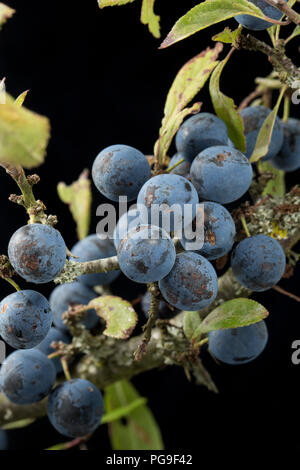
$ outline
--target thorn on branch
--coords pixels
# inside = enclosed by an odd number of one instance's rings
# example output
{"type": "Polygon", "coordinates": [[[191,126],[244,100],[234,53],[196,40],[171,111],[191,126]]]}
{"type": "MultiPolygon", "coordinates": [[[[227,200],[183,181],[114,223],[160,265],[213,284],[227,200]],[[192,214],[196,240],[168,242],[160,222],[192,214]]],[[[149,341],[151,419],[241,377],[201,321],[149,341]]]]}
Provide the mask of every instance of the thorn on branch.
{"type": "Polygon", "coordinates": [[[150,306],[148,319],[147,323],[143,327],[144,332],[143,333],[142,340],[134,354],[135,361],[140,361],[142,357],[147,351],[147,347],[151,339],[152,332],[152,328],[154,327],[158,314],[159,310],[160,296],[160,291],[157,283],[152,283],[148,285],[148,291],[150,292],[151,296],[150,306]]]}

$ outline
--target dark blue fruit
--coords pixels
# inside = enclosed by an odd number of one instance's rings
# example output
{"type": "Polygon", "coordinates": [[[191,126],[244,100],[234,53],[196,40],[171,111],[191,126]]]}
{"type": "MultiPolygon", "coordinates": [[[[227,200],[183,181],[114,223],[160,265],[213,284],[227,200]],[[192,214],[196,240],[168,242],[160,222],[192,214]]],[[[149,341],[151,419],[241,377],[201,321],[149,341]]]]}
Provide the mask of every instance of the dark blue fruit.
{"type": "Polygon", "coordinates": [[[150,166],[145,156],[139,151],[126,145],[113,145],[103,150],[97,157],[94,162],[92,170],[92,175],[94,183],[98,190],[109,199],[114,201],[118,201],[120,196],[127,196],[128,201],[136,199],[138,192],[143,185],[150,177],[150,166]]]}
{"type": "Polygon", "coordinates": [[[263,352],[268,340],[268,331],[265,322],[263,321],[247,326],[233,329],[217,330],[209,333],[209,351],[216,359],[224,363],[232,365],[238,365],[250,362],[257,358],[263,352]]]}
{"type": "MultiPolygon", "coordinates": [[[[177,166],[172,170],[171,169],[170,174],[176,174],[181,176],[185,176],[189,174],[190,168],[190,164],[189,162],[185,160],[177,166]]],[[[176,153],[170,160],[168,168],[172,167],[184,158],[184,155],[181,153],[176,153]]]]}
{"type": "Polygon", "coordinates": [[[176,145],[178,152],[182,153],[188,162],[192,162],[197,155],[203,150],[209,147],[220,145],[227,145],[228,135],[227,128],[223,121],[213,114],[207,113],[200,113],[191,117],[184,122],[179,129],[176,136],[176,145]]]}
{"type": "MultiPolygon", "coordinates": [[[[236,230],[235,229],[235,224],[229,212],[224,207],[217,203],[211,202],[203,202],[204,210],[204,243],[201,249],[196,251],[198,253],[210,260],[218,259],[228,253],[232,248],[234,242],[236,230]]],[[[188,246],[189,249],[194,251],[192,246],[187,245],[197,240],[188,240],[184,237],[181,241],[182,245],[186,250],[188,246]]],[[[196,231],[194,227],[192,231],[196,231]]]]}
{"type": "MultiPolygon", "coordinates": [[[[82,262],[102,259],[116,255],[116,250],[112,241],[108,238],[102,239],[96,235],[90,235],[76,244],[71,250],[74,255],[78,257],[75,261],[82,262]]],[[[104,285],[109,284],[117,278],[120,272],[117,270],[105,273],[89,274],[81,276],[78,281],[90,287],[93,287],[97,285],[104,285]]]]}
{"type": "Polygon", "coordinates": [[[28,290],[12,293],[1,301],[0,308],[0,334],[5,341],[11,346],[17,349],[27,349],[32,348],[41,343],[48,333],[52,322],[52,315],[49,303],[45,297],[36,291],[28,290]]]}
{"type": "Polygon", "coordinates": [[[63,269],[66,259],[66,246],[62,237],[58,231],[51,226],[40,224],[31,224],[22,227],[16,231],[10,240],[8,248],[8,255],[11,263],[16,272],[27,281],[39,284],[52,281],[63,269]]]}
{"type": "Polygon", "coordinates": [[[51,361],[45,355],[35,348],[30,350],[16,351],[9,355],[3,363],[0,372],[0,385],[2,393],[12,402],[16,404],[23,405],[35,403],[46,397],[54,384],[56,377],[56,373],[55,368],[51,361]]]}
{"type": "MultiPolygon", "coordinates": [[[[159,303],[159,307],[158,318],[165,319],[169,319],[175,316],[178,312],[178,310],[176,309],[171,310],[167,304],[167,303],[161,300],[159,303]]],[[[147,291],[143,297],[141,302],[141,306],[144,314],[148,318],[151,300],[151,295],[149,291],[147,291]]]]}
{"type": "Polygon", "coordinates": [[[174,265],[176,254],[174,244],[167,232],[160,228],[155,226],[142,225],[135,230],[130,232],[124,240],[120,243],[118,251],[118,258],[121,271],[130,279],[138,283],[150,283],[160,280],[168,274],[174,265]]]}
{"type": "MultiPolygon", "coordinates": [[[[263,30],[267,29],[273,25],[273,23],[260,19],[250,15],[245,14],[241,14],[236,16],[235,18],[239,24],[248,29],[256,31],[263,30]]],[[[282,16],[282,12],[276,8],[269,5],[266,1],[262,0],[248,0],[256,6],[262,11],[264,15],[270,18],[275,20],[279,20],[282,16]]]]}
{"type": "MultiPolygon", "coordinates": [[[[247,144],[246,155],[249,160],[256,145],[257,138],[260,130],[265,120],[272,111],[264,106],[257,106],[255,107],[248,107],[242,110],[240,114],[243,120],[244,126],[244,130],[246,138],[246,146],[247,144]]],[[[276,156],[282,147],[283,141],[284,136],[282,123],[278,117],[276,117],[274,127],[268,152],[263,158],[263,160],[267,160],[272,158],[276,156]]]]}
{"type": "Polygon", "coordinates": [[[63,383],[56,387],[49,397],[48,404],[48,416],[51,423],[58,432],[68,437],[83,437],[94,432],[99,425],[103,415],[104,409],[103,398],[101,393],[91,382],[81,379],[74,379],[63,383]]]}
{"type": "MultiPolygon", "coordinates": [[[[46,337],[36,348],[40,351],[47,356],[55,352],[51,345],[54,342],[62,342],[66,344],[70,344],[71,340],[70,339],[65,333],[58,329],[53,327],[51,327],[46,337]]],[[[62,371],[62,367],[61,362],[59,357],[54,357],[56,358],[51,359],[56,369],[56,372],[59,373],[62,371]]]]}
{"type": "Polygon", "coordinates": [[[236,246],[232,254],[231,265],[235,276],[242,285],[254,291],[264,291],[269,289],[276,285],[284,274],[286,263],[285,253],[278,241],[268,236],[259,234],[249,238],[245,239],[236,246]]]}
{"type": "Polygon", "coordinates": [[[185,252],[177,255],[174,267],[168,275],[159,282],[159,287],[164,298],[169,304],[180,310],[196,311],[205,308],[215,300],[218,290],[218,282],[216,273],[213,267],[209,261],[200,255],[194,252],[185,252]]]}
{"type": "Polygon", "coordinates": [[[191,179],[198,192],[200,199],[218,202],[221,204],[226,204],[234,201],[240,198],[247,192],[252,180],[252,167],[248,160],[239,150],[226,146],[211,147],[201,152],[194,160],[191,167],[191,179]]]}
{"type": "Polygon", "coordinates": [[[292,118],[290,118],[287,122],[283,123],[284,134],[284,138],[283,145],[279,153],[269,161],[275,167],[281,170],[288,172],[294,171],[300,168],[300,120],[292,118]]]}
{"type": "MultiPolygon", "coordinates": [[[[62,320],[62,314],[68,310],[70,306],[81,305],[86,305],[97,296],[93,290],[78,282],[60,285],[55,288],[52,292],[49,299],[50,304],[53,315],[53,321],[55,326],[61,330],[68,331],[67,327],[62,320]]],[[[98,322],[98,316],[93,308],[86,313],[83,323],[88,329],[95,327],[98,322]]]]}
{"type": "Polygon", "coordinates": [[[145,224],[160,226],[168,232],[181,230],[182,226],[191,223],[192,219],[196,216],[196,207],[199,200],[196,189],[187,179],[181,176],[172,174],[161,174],[152,178],[144,185],[139,193],[137,202],[141,221],[145,224]],[[190,210],[191,217],[185,217],[185,211],[190,210]],[[173,209],[171,208],[176,205],[173,209]]]}
{"type": "Polygon", "coordinates": [[[113,238],[114,244],[116,249],[118,249],[120,242],[126,237],[129,232],[137,228],[140,224],[140,218],[136,209],[134,209],[130,210],[121,216],[117,224],[113,234],[113,238]]]}
{"type": "Polygon", "coordinates": [[[0,450],[7,450],[8,444],[8,440],[7,433],[5,431],[1,430],[0,431],[0,450]]]}

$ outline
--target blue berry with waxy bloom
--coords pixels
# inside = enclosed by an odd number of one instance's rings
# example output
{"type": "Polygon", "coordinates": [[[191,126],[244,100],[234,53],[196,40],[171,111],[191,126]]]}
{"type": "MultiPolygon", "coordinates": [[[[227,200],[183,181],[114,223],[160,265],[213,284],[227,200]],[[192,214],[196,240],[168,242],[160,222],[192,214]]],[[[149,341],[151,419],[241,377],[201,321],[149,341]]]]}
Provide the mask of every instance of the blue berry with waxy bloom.
{"type": "Polygon", "coordinates": [[[104,406],[102,394],[92,383],[87,380],[81,379],[74,379],[65,382],[57,386],[50,394],[48,402],[48,418],[55,429],[64,436],[76,438],[77,437],[83,437],[94,432],[100,423],[104,412],[104,406]]]}
{"type": "Polygon", "coordinates": [[[247,191],[251,183],[253,174],[251,165],[246,157],[239,150],[226,146],[217,146],[208,148],[200,153],[193,162],[191,168],[191,180],[198,192],[200,199],[217,202],[221,204],[227,204],[236,200],[243,196],[247,191]]]}
{"type": "Polygon", "coordinates": [[[194,252],[185,252],[177,255],[175,263],[170,273],[159,282],[159,287],[163,297],[169,304],[180,310],[196,311],[204,308],[211,304],[215,299],[218,291],[218,282],[216,273],[210,262],[202,256],[194,252]]]}
{"type": "Polygon", "coordinates": [[[51,226],[40,224],[29,224],[18,229],[11,238],[8,247],[8,256],[13,267],[18,274],[27,281],[38,284],[50,282],[62,271],[66,260],[66,246],[62,237],[58,231],[51,226]]]}
{"type": "Polygon", "coordinates": [[[269,161],[275,167],[281,170],[288,172],[294,171],[300,168],[300,120],[298,119],[290,118],[288,121],[283,123],[284,134],[284,138],[283,145],[279,153],[269,161]]]}
{"type": "Polygon", "coordinates": [[[98,155],[93,164],[92,173],[93,180],[95,185],[100,192],[109,199],[115,201],[119,201],[119,196],[127,196],[128,201],[135,200],[140,189],[146,181],[150,178],[151,174],[150,166],[145,156],[139,151],[127,145],[114,145],[105,149],[98,155]]]}
{"type": "Polygon", "coordinates": [[[142,225],[135,230],[130,232],[124,240],[120,243],[118,251],[118,259],[121,271],[130,279],[138,283],[149,283],[157,281],[163,278],[169,273],[173,266],[175,261],[176,253],[173,241],[167,233],[162,229],[155,226],[142,225]]]}
{"type": "MultiPolygon", "coordinates": [[[[170,171],[170,174],[176,174],[181,176],[185,176],[189,174],[191,163],[185,160],[184,161],[178,164],[174,169],[170,171]]],[[[178,152],[170,160],[168,168],[171,168],[180,161],[184,158],[184,157],[183,153],[178,152]]]]}
{"type": "Polygon", "coordinates": [[[113,238],[114,244],[116,249],[118,249],[120,243],[127,235],[131,231],[137,228],[141,224],[140,220],[139,213],[136,209],[131,209],[126,213],[121,216],[117,224],[113,234],[113,238]]]}
{"type": "MultiPolygon", "coordinates": [[[[246,138],[246,155],[249,160],[254,150],[259,133],[264,122],[271,112],[271,110],[264,106],[256,106],[254,107],[248,107],[242,110],[240,114],[243,120],[244,126],[244,130],[246,138]]],[[[282,146],[284,136],[282,122],[277,116],[276,118],[269,147],[267,154],[263,158],[262,160],[268,160],[276,156],[282,146]]]]}
{"type": "MultiPolygon", "coordinates": [[[[67,332],[69,330],[62,319],[62,315],[68,310],[70,306],[81,305],[86,305],[97,296],[93,290],[83,284],[78,282],[74,282],[57,286],[52,292],[49,299],[50,304],[53,315],[53,321],[55,326],[60,329],[67,332]]],[[[85,316],[82,321],[86,328],[90,329],[97,325],[99,318],[93,308],[87,311],[85,316]]]]}
{"type": "Polygon", "coordinates": [[[233,272],[237,280],[245,287],[254,291],[264,291],[269,289],[276,285],[282,277],[285,271],[286,263],[286,259],[285,254],[279,242],[269,236],[260,234],[243,240],[234,248],[232,255],[231,264],[233,272]]]}
{"type": "Polygon", "coordinates": [[[189,224],[196,215],[197,204],[199,200],[197,192],[193,185],[185,178],[179,175],[169,174],[161,174],[153,177],[144,185],[139,193],[137,202],[140,213],[140,218],[142,223],[146,224],[159,226],[169,232],[180,231],[182,226],[189,224]],[[191,217],[185,217],[185,213],[190,210],[191,217]],[[176,206],[174,212],[172,206],[176,206]]]}
{"type": "Polygon", "coordinates": [[[48,333],[52,322],[52,315],[49,303],[43,295],[33,290],[23,290],[11,294],[2,300],[0,304],[0,335],[11,347],[18,349],[30,349],[41,343],[48,333]]]}
{"type": "MultiPolygon", "coordinates": [[[[273,23],[247,14],[242,14],[235,16],[236,21],[244,27],[250,30],[258,31],[267,29],[273,26],[273,23]]],[[[278,9],[272,6],[263,0],[248,0],[260,9],[264,15],[271,19],[278,20],[283,16],[282,12],[278,9]]]]}
{"type": "MultiPolygon", "coordinates": [[[[62,331],[56,328],[51,327],[46,337],[36,348],[41,352],[47,356],[54,353],[56,351],[50,346],[54,342],[62,342],[69,345],[71,341],[69,336],[68,336],[62,331]]],[[[56,358],[51,359],[55,367],[57,373],[62,372],[63,368],[59,357],[54,357],[56,358]]]]}
{"type": "MultiPolygon", "coordinates": [[[[94,235],[90,235],[84,239],[77,242],[71,251],[77,258],[73,260],[81,262],[91,261],[111,257],[116,255],[116,250],[112,241],[108,238],[103,239],[95,234],[94,235]]],[[[117,270],[104,273],[99,273],[82,275],[78,279],[79,282],[91,287],[98,285],[104,285],[109,284],[115,280],[120,273],[119,270],[117,270]]]]}
{"type": "Polygon", "coordinates": [[[208,113],[199,113],[189,118],[182,124],[177,133],[176,138],[176,145],[178,152],[184,155],[184,157],[190,164],[200,152],[206,148],[218,145],[227,145],[228,135],[227,128],[223,121],[215,115],[208,113]]]}
{"type": "Polygon", "coordinates": [[[264,350],[268,340],[268,331],[265,322],[263,321],[248,326],[231,329],[219,330],[213,331],[209,333],[209,351],[216,359],[226,364],[233,365],[239,365],[249,363],[258,357],[264,350]]]}
{"type": "MultiPolygon", "coordinates": [[[[204,218],[204,242],[202,248],[195,251],[210,260],[215,260],[227,254],[232,248],[236,233],[235,224],[229,212],[224,207],[217,203],[211,202],[203,202],[204,218]]],[[[182,246],[186,249],[188,243],[190,243],[194,240],[187,240],[184,237],[181,241],[182,246]]]]}
{"type": "Polygon", "coordinates": [[[40,401],[48,395],[56,380],[56,371],[52,362],[40,351],[35,348],[29,350],[15,351],[6,358],[1,367],[0,372],[0,385],[2,393],[12,402],[19,405],[23,405],[32,404],[40,401]]]}

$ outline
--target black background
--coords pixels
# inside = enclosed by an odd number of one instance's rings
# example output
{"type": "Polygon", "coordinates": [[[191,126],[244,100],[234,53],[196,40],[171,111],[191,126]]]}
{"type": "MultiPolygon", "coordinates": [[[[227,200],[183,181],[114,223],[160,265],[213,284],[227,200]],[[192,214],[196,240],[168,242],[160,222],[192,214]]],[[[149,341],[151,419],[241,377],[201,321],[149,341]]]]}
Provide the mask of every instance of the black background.
{"type": "MultiPolygon", "coordinates": [[[[139,21],[141,2],[117,8],[99,9],[96,0],[77,2],[68,0],[47,2],[12,0],[8,3],[18,12],[4,27],[0,34],[0,77],[6,77],[7,91],[14,96],[29,88],[26,106],[51,118],[52,132],[46,164],[37,170],[43,182],[36,188],[36,195],[46,203],[49,212],[59,216],[59,228],[70,248],[76,241],[74,224],[66,206],[59,202],[55,187],[60,180],[70,183],[77,178],[83,168],[90,168],[96,155],[106,146],[121,143],[133,146],[150,155],[159,130],[166,94],[179,68],[188,60],[211,44],[210,37],[223,29],[218,25],[166,50],[158,50],[159,42],[153,38],[139,21]]],[[[191,449],[196,453],[210,444],[217,446],[227,440],[234,446],[240,440],[247,446],[262,445],[267,437],[293,436],[299,417],[299,380],[300,368],[291,364],[291,342],[300,338],[300,315],[298,303],[271,290],[255,296],[271,313],[267,321],[271,337],[266,349],[259,359],[248,365],[233,368],[217,365],[205,351],[202,358],[220,390],[218,396],[189,383],[180,369],[170,368],[141,375],[133,380],[140,393],[148,397],[150,406],[160,426],[167,450],[191,449]]],[[[266,75],[271,69],[265,56],[244,52],[235,52],[224,73],[222,89],[238,103],[254,89],[254,77],[266,75]]],[[[6,253],[9,239],[15,230],[26,222],[24,211],[7,200],[9,194],[16,191],[15,185],[2,170],[0,182],[1,212],[0,253],[6,253]]],[[[44,419],[23,430],[9,433],[10,447],[16,449],[41,449],[65,440],[44,419]]],[[[162,15],[162,35],[166,35],[178,17],[198,2],[194,1],[157,0],[157,12],[162,15]]],[[[89,446],[104,454],[110,449],[105,425],[96,433],[89,446]]],[[[121,278],[114,283],[114,291],[133,299],[137,293],[137,287],[121,278]]],[[[298,289],[297,269],[293,279],[280,281],[280,285],[296,294],[298,289]]],[[[208,93],[204,90],[199,96],[205,111],[212,111],[208,93]]],[[[1,281],[1,297],[11,293],[11,288],[1,281]]],[[[49,294],[53,286],[48,284],[39,289],[45,296],[49,294]]],[[[298,181],[299,172],[288,177],[289,186],[298,181]]],[[[93,215],[101,197],[95,190],[93,215]]],[[[289,46],[289,54],[298,55],[297,47],[289,46]]],[[[299,118],[299,110],[294,105],[292,115],[299,118]]],[[[97,219],[93,217],[91,232],[95,230],[97,219]]],[[[257,34],[267,40],[267,33],[257,34]]],[[[19,279],[22,288],[27,285],[19,279]]]]}

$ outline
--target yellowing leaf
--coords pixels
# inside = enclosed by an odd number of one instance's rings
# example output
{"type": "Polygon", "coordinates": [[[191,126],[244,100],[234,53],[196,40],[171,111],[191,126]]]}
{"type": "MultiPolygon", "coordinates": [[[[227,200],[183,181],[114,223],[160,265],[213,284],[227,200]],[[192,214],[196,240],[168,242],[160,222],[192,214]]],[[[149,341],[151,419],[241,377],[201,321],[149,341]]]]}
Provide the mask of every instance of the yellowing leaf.
{"type": "Polygon", "coordinates": [[[12,422],[1,427],[1,429],[6,430],[20,429],[28,426],[35,422],[36,418],[27,418],[18,421],[12,422]]]}
{"type": "Polygon", "coordinates": [[[141,17],[141,21],[144,25],[148,25],[149,30],[153,35],[154,37],[159,38],[160,36],[160,17],[154,13],[154,4],[155,0],[143,0],[142,6],[141,17]]]}
{"type": "Polygon", "coordinates": [[[227,127],[228,133],[230,138],[237,148],[243,152],[246,150],[246,141],[244,133],[244,128],[243,121],[239,113],[233,100],[225,95],[220,90],[220,76],[232,53],[229,53],[227,57],[221,62],[217,66],[214,70],[211,76],[209,90],[210,88],[210,94],[215,111],[218,117],[224,121],[227,127]]]}
{"type": "Polygon", "coordinates": [[[88,177],[88,172],[84,171],[81,175],[78,180],[73,183],[69,186],[62,182],[58,184],[57,188],[58,194],[63,203],[68,204],[73,217],[77,225],[77,233],[79,239],[83,239],[88,235],[89,231],[91,212],[92,197],[91,188],[91,183],[88,177]]]}
{"type": "Polygon", "coordinates": [[[255,147],[252,154],[250,158],[250,163],[256,162],[266,155],[268,152],[271,140],[276,118],[278,113],[281,101],[286,90],[286,87],[283,87],[281,91],[280,95],[274,108],[270,114],[266,118],[261,128],[256,141],[255,147]]]}
{"type": "Polygon", "coordinates": [[[162,163],[167,153],[173,138],[182,122],[185,117],[190,114],[194,114],[200,111],[201,103],[195,103],[191,108],[185,108],[189,103],[203,87],[209,76],[218,63],[217,59],[223,47],[221,43],[217,43],[214,49],[209,48],[197,55],[183,66],[177,75],[172,85],[168,94],[165,106],[161,129],[159,138],[155,145],[154,153],[159,162],[162,163]]]}
{"type": "Polygon", "coordinates": [[[22,107],[27,95],[29,91],[30,90],[27,90],[22,93],[16,98],[15,102],[18,106],[22,107]]]}
{"type": "Polygon", "coordinates": [[[233,44],[241,33],[241,29],[240,27],[233,31],[228,27],[226,27],[223,32],[221,32],[212,37],[212,40],[215,41],[219,41],[223,43],[229,43],[233,44]]]}
{"type": "Polygon", "coordinates": [[[175,25],[167,37],[161,45],[161,48],[165,48],[207,27],[233,17],[239,14],[249,14],[258,18],[266,19],[261,10],[252,3],[246,0],[206,0],[193,8],[177,21],[175,25]]]}
{"type": "MultiPolygon", "coordinates": [[[[159,427],[155,419],[148,406],[143,405],[136,408],[126,415],[125,421],[117,420],[109,424],[109,434],[111,441],[112,448],[115,450],[163,450],[164,447],[159,427]]],[[[123,380],[106,387],[104,396],[106,413],[109,414],[121,407],[125,407],[141,397],[131,383],[125,380],[123,380]]]]}
{"type": "Polygon", "coordinates": [[[50,124],[48,118],[28,110],[24,107],[20,107],[10,95],[6,94],[4,97],[5,104],[0,104],[0,162],[7,163],[13,165],[20,165],[29,169],[38,166],[44,162],[48,142],[50,135],[50,124]]]}
{"type": "Polygon", "coordinates": [[[2,3],[0,3],[0,29],[4,23],[11,17],[12,17],[15,12],[13,9],[2,3]]]}
{"type": "Polygon", "coordinates": [[[98,0],[99,7],[102,8],[109,6],[118,6],[130,3],[131,3],[135,0],[98,0]]]}
{"type": "Polygon", "coordinates": [[[131,304],[127,301],[119,297],[107,295],[108,296],[102,296],[94,299],[89,303],[89,307],[95,309],[98,315],[106,321],[106,327],[104,335],[120,339],[127,339],[131,334],[137,323],[137,315],[131,304]]]}

